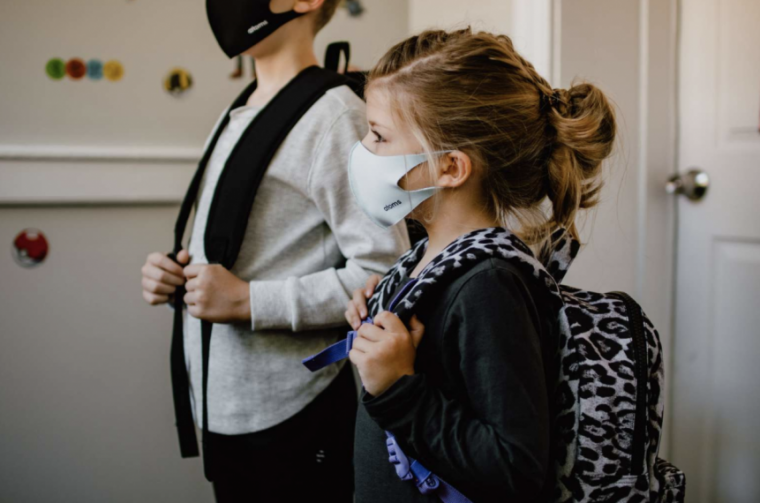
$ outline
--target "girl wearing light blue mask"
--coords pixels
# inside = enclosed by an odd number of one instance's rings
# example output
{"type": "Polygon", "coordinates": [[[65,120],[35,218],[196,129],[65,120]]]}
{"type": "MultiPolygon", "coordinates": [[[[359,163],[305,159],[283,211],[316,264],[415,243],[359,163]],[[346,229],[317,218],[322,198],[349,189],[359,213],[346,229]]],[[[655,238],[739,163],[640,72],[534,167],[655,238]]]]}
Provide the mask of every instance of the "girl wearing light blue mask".
{"type": "Polygon", "coordinates": [[[345,316],[356,331],[349,356],[358,369],[364,388],[357,422],[355,447],[356,499],[360,503],[441,501],[450,502],[547,501],[555,488],[553,462],[552,395],[558,372],[554,359],[558,346],[558,305],[534,272],[542,268],[532,253],[546,262],[553,245],[566,238],[578,238],[574,222],[579,211],[594,206],[601,184],[601,163],[611,152],[616,132],[614,113],[604,94],[591,84],[580,84],[566,90],[555,90],[513,48],[509,37],[465,31],[428,31],[394,46],[371,72],[366,92],[370,132],[352,151],[349,164],[350,185],[362,209],[381,227],[390,226],[407,216],[421,222],[429,236],[404,255],[382,281],[377,276],[355,293],[345,316]]]}

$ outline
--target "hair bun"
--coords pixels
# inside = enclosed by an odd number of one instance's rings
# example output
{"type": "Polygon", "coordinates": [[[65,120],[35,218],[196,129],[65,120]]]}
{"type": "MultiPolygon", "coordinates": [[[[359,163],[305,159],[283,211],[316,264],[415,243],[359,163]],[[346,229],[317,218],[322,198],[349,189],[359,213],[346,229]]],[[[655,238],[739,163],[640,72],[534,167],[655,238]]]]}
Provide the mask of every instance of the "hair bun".
{"type": "Polygon", "coordinates": [[[574,231],[574,220],[577,209],[588,209],[598,204],[598,196],[602,183],[599,176],[603,160],[611,154],[616,134],[616,125],[614,109],[602,91],[591,83],[574,84],[570,89],[560,91],[561,106],[555,107],[556,113],[551,115],[550,123],[556,132],[555,146],[548,162],[549,191],[552,201],[554,223],[574,231]]]}

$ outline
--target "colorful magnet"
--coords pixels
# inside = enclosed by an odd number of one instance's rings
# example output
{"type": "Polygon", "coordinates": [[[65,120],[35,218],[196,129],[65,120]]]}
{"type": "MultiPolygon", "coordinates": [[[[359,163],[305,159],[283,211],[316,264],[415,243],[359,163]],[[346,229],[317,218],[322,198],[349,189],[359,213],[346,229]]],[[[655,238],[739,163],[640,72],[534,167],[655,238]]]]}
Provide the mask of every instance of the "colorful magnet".
{"type": "Polygon", "coordinates": [[[352,17],[358,17],[362,15],[365,9],[359,0],[346,0],[343,7],[346,7],[352,17]]]}
{"type": "Polygon", "coordinates": [[[103,67],[103,73],[106,78],[110,81],[115,82],[119,81],[123,78],[124,74],[124,69],[122,65],[118,60],[112,60],[105,63],[103,67]]]}
{"type": "Polygon", "coordinates": [[[192,87],[193,83],[192,77],[189,72],[181,68],[174,68],[169,73],[164,80],[164,87],[166,91],[175,96],[179,96],[185,93],[192,87]]]}
{"type": "Polygon", "coordinates": [[[94,59],[87,62],[87,73],[88,77],[92,80],[100,80],[103,76],[103,65],[101,61],[94,59]]]}
{"type": "Polygon", "coordinates": [[[66,72],[71,79],[78,80],[85,76],[87,72],[87,68],[85,62],[78,58],[71,58],[66,64],[66,72]]]}
{"type": "Polygon", "coordinates": [[[59,58],[51,58],[47,63],[45,69],[46,72],[49,77],[54,80],[59,80],[63,78],[66,73],[66,66],[63,60],[59,58]]]}
{"type": "Polygon", "coordinates": [[[36,267],[42,263],[48,255],[49,247],[47,240],[42,232],[37,229],[27,228],[18,234],[13,243],[13,257],[17,264],[23,267],[28,268],[36,267]]]}

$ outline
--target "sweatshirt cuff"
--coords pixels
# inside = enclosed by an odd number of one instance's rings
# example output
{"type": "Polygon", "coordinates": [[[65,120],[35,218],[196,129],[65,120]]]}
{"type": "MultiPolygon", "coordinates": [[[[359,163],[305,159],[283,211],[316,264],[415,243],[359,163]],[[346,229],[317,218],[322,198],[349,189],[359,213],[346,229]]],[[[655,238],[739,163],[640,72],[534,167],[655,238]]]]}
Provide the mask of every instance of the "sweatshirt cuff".
{"type": "Polygon", "coordinates": [[[292,329],[292,311],[287,293],[286,281],[278,281],[253,281],[249,283],[251,323],[251,328],[255,331],[270,329],[292,329]]]}
{"type": "Polygon", "coordinates": [[[413,410],[419,403],[419,398],[424,392],[426,385],[426,379],[424,374],[415,374],[413,375],[404,375],[382,394],[376,397],[364,391],[361,398],[362,403],[373,420],[382,428],[388,430],[398,428],[405,422],[405,418],[413,418],[413,410]]]}

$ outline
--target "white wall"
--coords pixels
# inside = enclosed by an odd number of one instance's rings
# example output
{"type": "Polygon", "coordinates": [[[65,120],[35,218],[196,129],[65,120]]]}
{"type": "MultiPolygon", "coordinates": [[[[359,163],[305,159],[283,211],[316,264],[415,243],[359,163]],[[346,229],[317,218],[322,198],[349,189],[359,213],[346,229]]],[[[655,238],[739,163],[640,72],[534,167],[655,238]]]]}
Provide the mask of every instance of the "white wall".
{"type": "Polygon", "coordinates": [[[460,28],[470,24],[477,29],[506,33],[510,30],[512,21],[512,0],[473,0],[469,1],[457,0],[409,0],[409,31],[413,33],[429,28],[460,28]]]}

